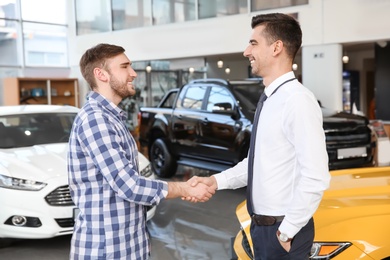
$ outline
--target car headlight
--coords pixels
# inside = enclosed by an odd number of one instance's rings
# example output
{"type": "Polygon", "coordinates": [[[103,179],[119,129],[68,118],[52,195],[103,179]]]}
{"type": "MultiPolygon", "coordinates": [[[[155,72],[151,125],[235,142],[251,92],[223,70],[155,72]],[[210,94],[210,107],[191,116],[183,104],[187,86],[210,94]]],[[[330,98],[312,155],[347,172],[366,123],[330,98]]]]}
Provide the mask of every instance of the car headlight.
{"type": "Polygon", "coordinates": [[[46,183],[23,179],[15,178],[3,175],[0,174],[0,188],[4,188],[22,190],[34,191],[38,191],[45,187],[47,185],[46,183]]]}
{"type": "Polygon", "coordinates": [[[314,242],[311,251],[311,259],[330,259],[334,257],[352,245],[351,244],[350,242],[314,242]]]}

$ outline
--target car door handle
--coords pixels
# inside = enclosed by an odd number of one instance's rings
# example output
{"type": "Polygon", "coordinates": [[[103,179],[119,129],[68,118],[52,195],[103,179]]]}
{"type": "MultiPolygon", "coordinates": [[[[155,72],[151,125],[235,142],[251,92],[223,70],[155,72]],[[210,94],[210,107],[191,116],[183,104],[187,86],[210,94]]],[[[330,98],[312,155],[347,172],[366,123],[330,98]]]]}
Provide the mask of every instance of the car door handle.
{"type": "Polygon", "coordinates": [[[210,123],[209,122],[208,118],[204,118],[201,122],[202,122],[202,124],[206,125],[206,124],[210,123]]]}

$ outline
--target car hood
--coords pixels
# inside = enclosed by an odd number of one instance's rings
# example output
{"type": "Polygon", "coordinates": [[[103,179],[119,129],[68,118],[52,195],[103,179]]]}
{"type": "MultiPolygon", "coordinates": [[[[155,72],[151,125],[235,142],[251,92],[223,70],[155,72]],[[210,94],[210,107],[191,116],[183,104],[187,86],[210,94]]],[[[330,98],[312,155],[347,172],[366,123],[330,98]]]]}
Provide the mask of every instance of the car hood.
{"type": "Polygon", "coordinates": [[[67,148],[67,143],[60,143],[58,144],[37,145],[30,147],[8,149],[0,149],[0,174],[3,174],[12,177],[43,182],[46,182],[48,179],[67,176],[67,164],[66,160],[67,148]]]}
{"type": "Polygon", "coordinates": [[[347,122],[350,124],[351,122],[356,124],[359,125],[366,125],[369,123],[366,117],[350,113],[342,112],[343,111],[338,111],[327,108],[321,107],[323,118],[324,127],[326,128],[327,124],[347,122]]]}
{"type": "MultiPolygon", "coordinates": [[[[67,143],[59,143],[57,144],[37,145],[30,147],[7,149],[0,149],[0,174],[12,177],[43,182],[47,181],[48,179],[60,177],[67,177],[68,173],[67,168],[67,143]]],[[[138,153],[139,164],[140,170],[145,169],[150,163],[148,159],[141,153],[138,153]]]]}
{"type": "MultiPolygon", "coordinates": [[[[351,238],[350,231],[339,232],[343,229],[344,223],[356,222],[357,229],[363,229],[362,224],[364,220],[370,218],[380,224],[384,223],[383,218],[388,222],[390,215],[390,167],[370,167],[368,168],[358,168],[330,171],[332,177],[329,190],[325,191],[319,207],[314,216],[316,228],[316,240],[327,241],[334,239],[336,234],[338,234],[337,239],[349,241],[351,238]]],[[[251,242],[249,227],[250,227],[250,219],[246,207],[246,202],[245,200],[237,206],[236,213],[237,217],[249,240],[251,242]]]]}
{"type": "Polygon", "coordinates": [[[372,167],[368,168],[360,168],[332,171],[332,178],[330,188],[325,192],[320,205],[315,215],[316,226],[318,229],[333,225],[338,222],[348,221],[361,218],[370,217],[374,215],[383,216],[387,215],[390,216],[390,167],[372,167]]]}

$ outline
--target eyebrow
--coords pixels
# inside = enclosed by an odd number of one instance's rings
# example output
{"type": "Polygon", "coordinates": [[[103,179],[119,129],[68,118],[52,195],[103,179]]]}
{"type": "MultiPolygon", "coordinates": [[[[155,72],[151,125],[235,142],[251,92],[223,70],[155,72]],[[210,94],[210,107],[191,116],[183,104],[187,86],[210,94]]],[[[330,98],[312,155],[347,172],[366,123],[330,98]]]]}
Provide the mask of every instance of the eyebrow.
{"type": "Polygon", "coordinates": [[[250,44],[257,43],[257,41],[253,39],[251,40],[249,40],[249,42],[250,44]]]}
{"type": "Polygon", "coordinates": [[[120,64],[122,66],[123,66],[127,65],[125,66],[130,65],[133,63],[128,62],[125,62],[120,64]]]}

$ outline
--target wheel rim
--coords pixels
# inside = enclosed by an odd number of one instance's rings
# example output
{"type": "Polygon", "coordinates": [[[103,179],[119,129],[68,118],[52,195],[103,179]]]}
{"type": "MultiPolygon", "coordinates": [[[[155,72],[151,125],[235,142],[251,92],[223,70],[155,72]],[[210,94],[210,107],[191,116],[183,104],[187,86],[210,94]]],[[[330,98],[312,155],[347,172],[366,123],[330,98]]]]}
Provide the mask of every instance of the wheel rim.
{"type": "Polygon", "coordinates": [[[153,158],[154,164],[156,169],[160,169],[164,166],[165,160],[164,155],[162,151],[159,147],[155,147],[153,150],[153,158]]]}

